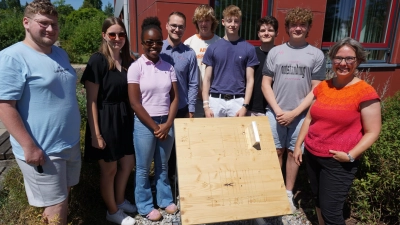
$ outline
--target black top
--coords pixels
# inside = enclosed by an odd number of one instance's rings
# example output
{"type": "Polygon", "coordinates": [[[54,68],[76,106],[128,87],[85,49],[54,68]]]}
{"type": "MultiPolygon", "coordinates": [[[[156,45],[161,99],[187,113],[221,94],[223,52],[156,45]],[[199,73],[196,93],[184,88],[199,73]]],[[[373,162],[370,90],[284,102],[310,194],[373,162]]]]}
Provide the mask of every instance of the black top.
{"type": "Polygon", "coordinates": [[[268,53],[261,50],[260,47],[255,47],[257,57],[260,63],[256,66],[254,68],[254,83],[252,96],[249,104],[249,108],[248,110],[260,113],[266,113],[266,110],[267,102],[262,92],[261,88],[263,76],[262,72],[268,53]]]}
{"type": "Polygon", "coordinates": [[[133,114],[129,103],[127,81],[127,72],[123,67],[120,71],[116,69],[110,70],[107,60],[101,53],[95,53],[90,58],[82,77],[81,82],[89,81],[99,85],[99,89],[97,98],[98,120],[99,128],[106,145],[105,150],[100,150],[93,147],[91,143],[91,133],[89,123],[87,123],[85,141],[85,159],[103,159],[108,162],[117,160],[126,155],[134,154],[133,139],[133,114]]]}

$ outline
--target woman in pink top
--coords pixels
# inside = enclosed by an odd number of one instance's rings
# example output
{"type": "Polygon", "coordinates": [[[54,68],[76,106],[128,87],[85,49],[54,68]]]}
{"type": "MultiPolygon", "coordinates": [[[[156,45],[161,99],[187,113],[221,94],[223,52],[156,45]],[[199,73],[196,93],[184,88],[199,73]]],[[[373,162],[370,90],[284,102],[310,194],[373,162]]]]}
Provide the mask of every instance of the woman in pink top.
{"type": "Polygon", "coordinates": [[[176,77],[173,66],[163,61],[159,56],[163,44],[160,23],[157,17],[147,17],[142,24],[142,33],[141,38],[144,54],[134,63],[130,67],[128,71],[128,93],[131,106],[135,113],[134,132],[135,155],[137,160],[136,167],[136,179],[135,198],[139,213],[147,217],[147,219],[154,221],[161,219],[161,215],[159,211],[154,208],[151,188],[149,178],[150,166],[154,158],[155,172],[155,178],[157,193],[157,203],[160,208],[164,208],[167,213],[173,214],[178,210],[176,205],[173,202],[172,193],[168,177],[168,163],[174,140],[173,121],[177,112],[178,102],[176,77]]]}
{"type": "Polygon", "coordinates": [[[332,46],[328,54],[332,63],[332,69],[336,76],[331,79],[321,82],[313,91],[315,98],[301,128],[295,147],[294,154],[295,161],[299,166],[302,161],[301,143],[305,142],[305,149],[306,165],[312,191],[316,199],[317,212],[319,224],[345,224],[343,216],[343,206],[356,173],[360,157],[378,138],[381,128],[381,116],[380,99],[373,87],[357,77],[357,68],[360,63],[365,62],[367,53],[360,43],[350,38],[345,38],[332,46]]]}

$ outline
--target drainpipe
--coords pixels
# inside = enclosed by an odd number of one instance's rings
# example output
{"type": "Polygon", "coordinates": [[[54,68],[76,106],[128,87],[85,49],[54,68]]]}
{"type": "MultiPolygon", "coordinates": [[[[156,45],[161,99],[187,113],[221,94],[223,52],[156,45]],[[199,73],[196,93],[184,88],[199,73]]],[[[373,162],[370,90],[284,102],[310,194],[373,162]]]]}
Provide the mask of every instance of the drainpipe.
{"type": "Polygon", "coordinates": [[[130,38],[130,32],[129,17],[129,13],[128,6],[129,8],[128,0],[123,0],[123,10],[124,20],[124,24],[126,28],[126,33],[127,31],[128,38],[130,38]]]}

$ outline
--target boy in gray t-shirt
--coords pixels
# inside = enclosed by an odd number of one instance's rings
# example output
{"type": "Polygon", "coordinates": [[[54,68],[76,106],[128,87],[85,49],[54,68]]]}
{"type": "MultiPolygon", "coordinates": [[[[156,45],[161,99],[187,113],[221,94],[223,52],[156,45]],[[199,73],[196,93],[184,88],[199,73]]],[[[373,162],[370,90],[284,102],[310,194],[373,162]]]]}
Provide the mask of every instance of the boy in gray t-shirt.
{"type": "Polygon", "coordinates": [[[289,41],[281,45],[274,47],[269,53],[263,71],[262,91],[268,103],[267,113],[270,123],[276,148],[279,158],[280,165],[282,166],[282,156],[286,150],[288,154],[286,165],[286,185],[287,193],[292,210],[295,212],[296,208],[293,203],[293,189],[298,171],[299,167],[294,161],[293,154],[295,143],[303,121],[313,98],[312,90],[325,78],[325,61],[322,51],[310,45],[306,42],[306,38],[311,27],[313,15],[311,11],[307,9],[297,8],[289,10],[285,18],[285,27],[286,31],[289,35],[289,41]]]}

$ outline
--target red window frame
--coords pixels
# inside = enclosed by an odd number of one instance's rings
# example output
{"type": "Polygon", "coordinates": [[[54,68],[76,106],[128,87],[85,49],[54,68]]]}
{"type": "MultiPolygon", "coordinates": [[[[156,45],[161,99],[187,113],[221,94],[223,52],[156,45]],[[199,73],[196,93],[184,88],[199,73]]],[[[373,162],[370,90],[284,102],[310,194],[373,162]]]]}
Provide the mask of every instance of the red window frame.
{"type": "MultiPolygon", "coordinates": [[[[263,17],[267,15],[269,8],[268,9],[269,2],[268,0],[264,0],[263,2],[262,0],[262,6],[261,17],[263,17]]],[[[261,44],[260,40],[247,40],[249,43],[255,46],[257,46],[261,45],[261,44]]]]}
{"type": "MultiPolygon", "coordinates": [[[[271,0],[264,0],[262,1],[261,12],[261,17],[267,16],[270,9],[268,7],[269,3],[273,1],[271,0]]],[[[246,41],[255,46],[259,46],[260,45],[260,41],[258,39],[256,40],[246,40],[246,41]]],[[[210,6],[215,9],[215,0],[210,0],[210,6]]],[[[236,3],[235,2],[234,0],[232,4],[236,3]]],[[[239,0],[241,1],[243,0],[239,0]]]]}
{"type": "MultiPolygon", "coordinates": [[[[399,6],[399,0],[392,0],[391,7],[386,32],[386,37],[384,43],[360,43],[366,48],[390,48],[392,33],[393,35],[393,27],[395,20],[395,14],[397,10],[396,11],[396,6],[399,6]]],[[[351,37],[357,40],[361,39],[360,38],[362,25],[365,11],[365,7],[367,2],[367,0],[355,0],[355,8],[353,16],[353,20],[351,30],[351,37]]],[[[335,44],[335,42],[322,42],[322,48],[326,48],[331,46],[335,44]]]]}

